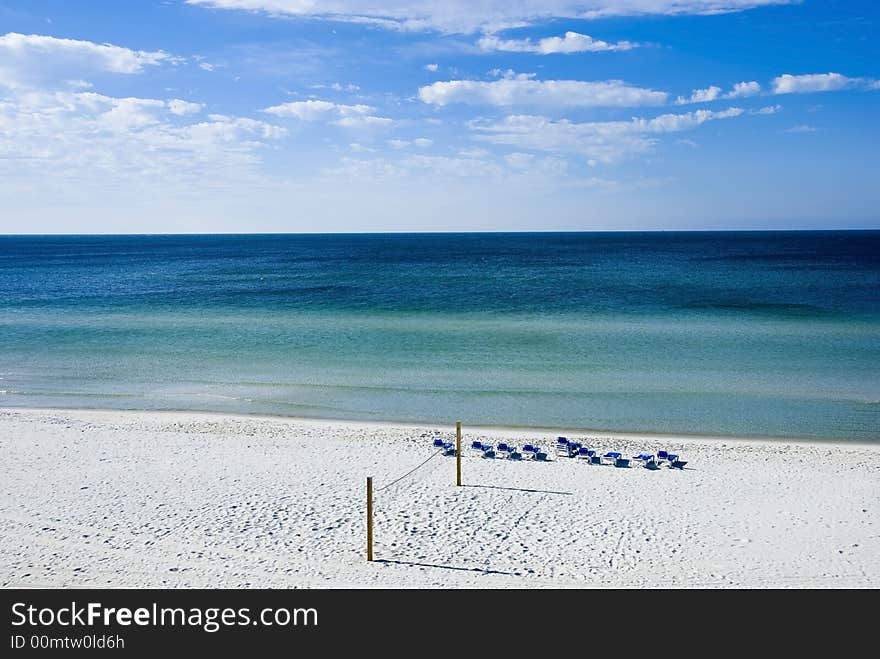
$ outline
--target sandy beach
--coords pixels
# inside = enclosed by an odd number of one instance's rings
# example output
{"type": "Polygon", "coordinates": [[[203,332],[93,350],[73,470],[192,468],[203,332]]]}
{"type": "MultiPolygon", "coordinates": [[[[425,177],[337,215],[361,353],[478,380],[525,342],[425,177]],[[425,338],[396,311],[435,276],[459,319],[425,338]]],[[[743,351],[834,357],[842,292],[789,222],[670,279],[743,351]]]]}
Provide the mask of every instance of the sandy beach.
{"type": "Polygon", "coordinates": [[[464,428],[465,446],[475,439],[537,441],[550,451],[550,463],[485,460],[464,450],[464,487],[455,487],[455,459],[438,456],[395,485],[381,489],[432,455],[434,436],[454,437],[452,426],[408,426],[193,413],[1,409],[0,584],[3,588],[28,587],[431,587],[544,588],[548,587],[851,588],[880,587],[880,447],[861,444],[575,434],[597,449],[632,455],[669,448],[689,460],[685,470],[598,467],[553,455],[554,432],[464,428]],[[375,562],[365,562],[365,476],[375,477],[375,562]]]}

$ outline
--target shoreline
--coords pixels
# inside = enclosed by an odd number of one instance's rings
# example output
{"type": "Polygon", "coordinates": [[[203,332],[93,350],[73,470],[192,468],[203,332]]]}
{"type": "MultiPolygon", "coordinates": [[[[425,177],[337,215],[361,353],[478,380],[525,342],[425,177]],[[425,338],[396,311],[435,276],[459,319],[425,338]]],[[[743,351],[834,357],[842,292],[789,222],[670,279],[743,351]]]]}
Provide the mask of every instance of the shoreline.
{"type": "MultiPolygon", "coordinates": [[[[659,442],[675,440],[750,443],[772,443],[802,445],[832,445],[864,447],[880,447],[880,436],[874,441],[828,438],[795,437],[764,435],[730,435],[706,433],[607,430],[561,426],[528,426],[467,423],[462,419],[463,428],[489,436],[516,434],[522,434],[532,437],[558,433],[572,435],[574,440],[579,436],[600,436],[613,439],[659,442]]],[[[454,432],[455,421],[441,422],[426,420],[387,420],[300,416],[280,414],[237,412],[185,409],[151,409],[87,407],[48,407],[0,406],[0,414],[16,411],[58,413],[89,413],[163,415],[189,415],[227,418],[286,421],[297,423],[321,423],[338,426],[343,425],[415,429],[422,429],[430,427],[451,427],[454,432]]]]}

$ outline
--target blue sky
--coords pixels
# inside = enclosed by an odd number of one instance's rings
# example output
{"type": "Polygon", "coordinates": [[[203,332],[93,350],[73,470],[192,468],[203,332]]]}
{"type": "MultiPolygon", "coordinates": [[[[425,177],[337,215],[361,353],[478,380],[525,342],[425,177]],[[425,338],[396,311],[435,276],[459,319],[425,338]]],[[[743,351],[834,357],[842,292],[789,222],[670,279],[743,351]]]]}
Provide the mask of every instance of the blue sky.
{"type": "Polygon", "coordinates": [[[700,0],[409,0],[156,0],[150,1],[0,0],[0,233],[82,233],[547,230],[879,228],[878,141],[880,7],[872,1],[700,0]]]}

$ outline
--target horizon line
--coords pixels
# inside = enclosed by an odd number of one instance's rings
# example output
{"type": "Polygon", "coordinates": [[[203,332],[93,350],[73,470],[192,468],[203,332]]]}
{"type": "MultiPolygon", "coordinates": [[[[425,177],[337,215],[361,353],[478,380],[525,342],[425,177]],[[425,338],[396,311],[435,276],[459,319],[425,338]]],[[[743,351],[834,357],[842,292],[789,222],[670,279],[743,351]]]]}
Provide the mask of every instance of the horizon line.
{"type": "Polygon", "coordinates": [[[330,232],[308,231],[269,231],[173,232],[135,232],[115,233],[111,232],[89,233],[61,232],[47,233],[0,233],[1,238],[24,237],[142,237],[153,236],[157,237],[178,236],[332,236],[377,235],[493,235],[516,234],[537,234],[634,233],[814,233],[845,232],[880,232],[880,226],[869,227],[816,228],[802,229],[791,228],[783,229],[580,229],[558,230],[506,230],[466,231],[439,230],[429,231],[340,231],[330,232]]]}

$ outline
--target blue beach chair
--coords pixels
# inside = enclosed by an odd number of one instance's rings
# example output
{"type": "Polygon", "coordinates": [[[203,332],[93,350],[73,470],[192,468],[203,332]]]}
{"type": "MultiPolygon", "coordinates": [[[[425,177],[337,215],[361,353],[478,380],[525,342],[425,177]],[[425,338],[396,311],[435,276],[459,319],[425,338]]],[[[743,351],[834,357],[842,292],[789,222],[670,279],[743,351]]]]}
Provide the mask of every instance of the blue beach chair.
{"type": "Polygon", "coordinates": [[[524,458],[533,460],[536,459],[537,455],[540,451],[540,447],[530,444],[523,445],[522,454],[524,458]]]}
{"type": "Polygon", "coordinates": [[[576,458],[579,460],[583,460],[589,462],[587,463],[592,463],[592,458],[596,455],[595,451],[586,447],[580,447],[577,452],[576,458]]]}
{"type": "Polygon", "coordinates": [[[621,453],[617,452],[606,452],[602,457],[602,464],[616,464],[617,459],[621,458],[621,453]]]}
{"type": "Polygon", "coordinates": [[[563,455],[567,457],[571,456],[570,455],[569,448],[569,442],[566,437],[558,436],[556,444],[556,455],[563,455]]]}
{"type": "Polygon", "coordinates": [[[669,464],[669,468],[673,468],[682,470],[687,463],[687,461],[680,460],[678,455],[674,454],[669,454],[668,457],[669,464]]]}
{"type": "Polygon", "coordinates": [[[637,456],[633,456],[633,460],[641,463],[641,466],[650,470],[655,470],[659,468],[658,464],[653,454],[648,454],[642,453],[637,456]]]}

